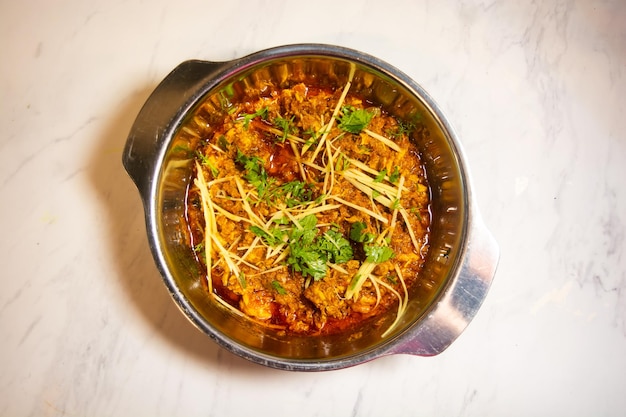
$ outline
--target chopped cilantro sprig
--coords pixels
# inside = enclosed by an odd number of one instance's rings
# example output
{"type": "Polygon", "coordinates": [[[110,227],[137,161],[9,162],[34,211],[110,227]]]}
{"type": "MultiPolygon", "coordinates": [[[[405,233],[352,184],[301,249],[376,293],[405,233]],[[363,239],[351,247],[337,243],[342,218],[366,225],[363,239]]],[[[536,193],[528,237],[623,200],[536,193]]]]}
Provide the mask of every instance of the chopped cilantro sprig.
{"type": "Polygon", "coordinates": [[[289,252],[286,263],[293,271],[301,273],[304,277],[311,276],[316,281],[325,277],[328,272],[327,262],[338,263],[345,263],[353,258],[352,248],[349,241],[337,230],[333,228],[329,229],[323,233],[318,232],[317,219],[313,213],[291,224],[288,228],[274,227],[268,232],[256,226],[251,226],[250,230],[264,241],[268,246],[276,246],[282,243],[287,243],[289,252]]]}
{"type": "Polygon", "coordinates": [[[277,201],[284,201],[289,208],[312,201],[313,197],[313,189],[310,184],[300,181],[295,180],[281,184],[277,184],[274,178],[270,177],[264,167],[264,162],[260,157],[244,155],[238,148],[237,152],[236,161],[245,171],[243,178],[256,189],[259,201],[263,201],[269,204],[273,204],[277,201]]]}
{"type": "Polygon", "coordinates": [[[277,140],[282,143],[286,140],[288,136],[292,134],[296,134],[298,130],[295,126],[294,121],[295,116],[292,116],[289,118],[278,117],[274,119],[273,123],[282,130],[282,135],[277,140]]]}
{"type": "Polygon", "coordinates": [[[257,117],[261,117],[262,119],[266,119],[268,114],[268,107],[264,107],[251,114],[243,114],[243,120],[242,118],[243,124],[243,126],[246,130],[249,126],[249,123],[254,119],[257,117]]]}
{"type": "Polygon", "coordinates": [[[362,243],[366,257],[366,261],[376,263],[382,263],[392,258],[396,255],[390,247],[382,245],[375,245],[376,235],[366,231],[367,225],[363,222],[356,222],[352,224],[350,232],[350,239],[358,243],[362,243]]]}
{"type": "Polygon", "coordinates": [[[356,109],[351,106],[343,106],[341,110],[342,115],[338,119],[338,127],[346,132],[357,134],[361,132],[361,130],[365,129],[372,119],[374,114],[365,109],[356,109]]]}
{"type": "Polygon", "coordinates": [[[263,161],[258,157],[245,155],[238,149],[237,151],[236,162],[244,168],[245,173],[242,177],[251,184],[256,190],[260,201],[264,200],[270,188],[274,181],[273,178],[269,177],[267,171],[265,170],[263,161]]]}

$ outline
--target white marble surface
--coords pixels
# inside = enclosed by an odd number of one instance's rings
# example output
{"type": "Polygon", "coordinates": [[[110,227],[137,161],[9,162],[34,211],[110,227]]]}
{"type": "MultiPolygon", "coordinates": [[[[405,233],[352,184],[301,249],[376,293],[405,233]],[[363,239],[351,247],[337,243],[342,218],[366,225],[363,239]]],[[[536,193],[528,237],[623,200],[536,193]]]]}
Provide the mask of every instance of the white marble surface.
{"type": "Polygon", "coordinates": [[[0,284],[0,416],[244,416],[623,416],[626,412],[626,132],[626,3],[622,1],[551,0],[538,2],[516,1],[190,1],[0,0],[0,284]],[[476,193],[487,224],[499,242],[502,253],[497,275],[485,304],[463,335],[442,355],[429,358],[393,356],[349,369],[324,373],[291,373],[262,368],[225,352],[188,324],[168,296],[149,253],[139,195],[121,166],[121,153],[131,123],[151,90],[174,66],[187,59],[228,60],[267,47],[296,42],[322,42],[357,48],[397,66],[426,88],[445,111],[458,131],[471,165],[476,193]]]}

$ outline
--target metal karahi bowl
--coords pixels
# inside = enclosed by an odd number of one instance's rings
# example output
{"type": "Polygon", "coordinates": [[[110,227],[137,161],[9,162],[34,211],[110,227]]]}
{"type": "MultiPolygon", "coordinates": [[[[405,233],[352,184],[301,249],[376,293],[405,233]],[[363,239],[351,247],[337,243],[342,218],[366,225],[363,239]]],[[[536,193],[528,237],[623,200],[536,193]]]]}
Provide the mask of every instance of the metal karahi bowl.
{"type": "MultiPolygon", "coordinates": [[[[221,346],[242,357],[265,366],[288,370],[318,371],[346,368],[390,354],[437,355],[447,348],[461,333],[476,314],[486,295],[495,272],[499,254],[498,246],[482,222],[472,192],[468,166],[455,133],[437,105],[424,89],[396,68],[376,58],[357,51],[335,46],[315,44],[299,44],[272,48],[227,62],[187,61],[179,65],[158,85],[141,110],[129,134],[123,156],[124,166],[138,188],[144,206],[147,231],[152,254],[171,296],[185,316],[198,328],[221,346]],[[185,199],[193,168],[192,160],[172,150],[179,145],[177,133],[185,121],[192,117],[202,102],[214,103],[217,112],[222,93],[244,92],[249,87],[258,87],[269,81],[282,86],[313,78],[320,85],[339,88],[345,84],[350,66],[357,67],[350,92],[361,96],[400,119],[419,113],[430,134],[417,141],[430,183],[432,196],[432,218],[430,247],[418,285],[412,288],[407,309],[401,321],[389,335],[381,337],[385,327],[368,324],[345,333],[326,336],[291,336],[256,324],[232,313],[211,299],[200,283],[200,274],[191,250],[183,236],[185,199]]],[[[391,323],[395,317],[393,309],[379,319],[379,323],[391,323]]]]}

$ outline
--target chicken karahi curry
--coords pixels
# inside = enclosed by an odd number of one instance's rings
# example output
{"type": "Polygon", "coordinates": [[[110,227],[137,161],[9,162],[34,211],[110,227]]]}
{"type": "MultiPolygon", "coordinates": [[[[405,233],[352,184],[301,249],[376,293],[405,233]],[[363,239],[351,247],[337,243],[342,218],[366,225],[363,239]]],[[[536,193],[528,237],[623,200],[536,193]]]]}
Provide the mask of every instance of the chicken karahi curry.
{"type": "Polygon", "coordinates": [[[246,99],[233,103],[226,102],[226,117],[205,136],[189,126],[182,128],[195,138],[193,153],[196,175],[187,191],[186,219],[189,243],[203,272],[207,295],[227,308],[256,322],[292,334],[329,334],[338,332],[393,308],[397,308],[397,319],[386,331],[390,331],[406,309],[410,287],[418,282],[428,246],[430,225],[430,190],[419,152],[411,138],[421,128],[418,122],[400,120],[351,93],[349,80],[346,85],[336,90],[303,83],[282,88],[271,84],[246,92],[246,99]]]}

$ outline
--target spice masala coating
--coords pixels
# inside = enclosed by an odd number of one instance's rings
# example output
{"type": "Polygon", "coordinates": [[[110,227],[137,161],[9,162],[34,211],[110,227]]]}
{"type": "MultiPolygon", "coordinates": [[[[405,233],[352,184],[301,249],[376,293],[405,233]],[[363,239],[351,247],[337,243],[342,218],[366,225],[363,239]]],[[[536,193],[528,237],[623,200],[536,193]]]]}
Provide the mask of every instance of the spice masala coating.
{"type": "Polygon", "coordinates": [[[286,89],[268,85],[260,91],[248,92],[246,100],[229,106],[226,118],[205,137],[198,138],[194,152],[195,177],[188,190],[186,214],[189,242],[204,272],[207,294],[228,308],[257,322],[293,334],[328,334],[338,332],[395,307],[398,320],[406,308],[409,288],[417,282],[427,252],[430,223],[430,190],[418,150],[410,137],[414,125],[400,121],[350,93],[348,84],[345,88],[334,90],[298,84],[286,89]]]}

